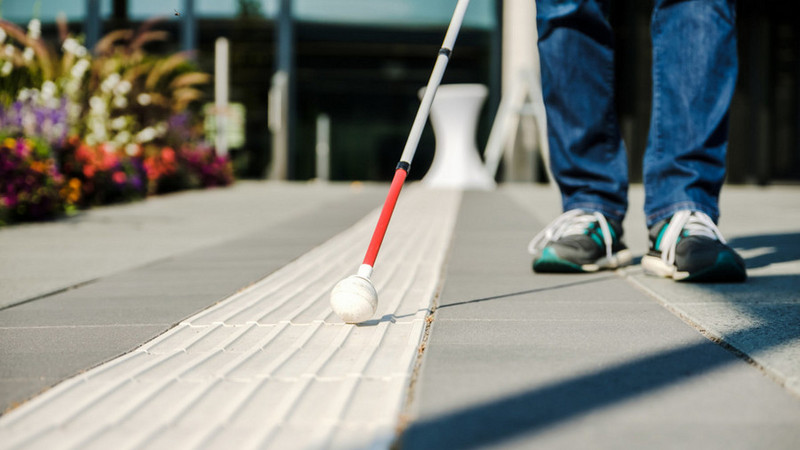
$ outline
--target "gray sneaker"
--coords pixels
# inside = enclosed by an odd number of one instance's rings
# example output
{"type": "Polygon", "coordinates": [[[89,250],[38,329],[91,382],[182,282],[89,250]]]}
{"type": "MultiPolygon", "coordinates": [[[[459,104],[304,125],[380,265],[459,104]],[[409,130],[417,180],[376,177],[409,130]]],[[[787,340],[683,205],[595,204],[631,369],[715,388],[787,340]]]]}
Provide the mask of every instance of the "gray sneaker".
{"type": "Polygon", "coordinates": [[[726,245],[726,241],[710,217],[701,212],[683,210],[674,214],[670,219],[659,222],[650,228],[650,250],[642,259],[641,264],[645,272],[652,275],[670,278],[678,281],[703,282],[743,282],[747,277],[744,260],[733,249],[726,245]]]}
{"type": "Polygon", "coordinates": [[[534,237],[529,246],[529,252],[534,255],[532,267],[535,272],[577,273],[586,272],[595,272],[602,269],[613,269],[630,264],[633,256],[622,241],[622,227],[618,222],[608,219],[599,212],[590,212],[578,209],[565,212],[534,237]]]}

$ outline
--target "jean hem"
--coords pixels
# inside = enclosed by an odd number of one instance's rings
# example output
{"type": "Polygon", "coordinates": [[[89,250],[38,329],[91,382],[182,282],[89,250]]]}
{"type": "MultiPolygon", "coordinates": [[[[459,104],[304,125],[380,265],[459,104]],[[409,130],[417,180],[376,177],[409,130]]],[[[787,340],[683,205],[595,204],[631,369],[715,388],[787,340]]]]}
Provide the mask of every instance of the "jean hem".
{"type": "Polygon", "coordinates": [[[670,217],[680,210],[687,210],[706,213],[716,224],[719,218],[719,212],[718,208],[693,201],[683,201],[666,206],[658,209],[653,212],[646,215],[647,228],[651,227],[655,224],[670,217]]]}
{"type": "Polygon", "coordinates": [[[618,208],[603,204],[594,202],[576,202],[564,205],[564,211],[579,209],[590,212],[599,212],[608,218],[617,221],[621,223],[624,219],[626,212],[618,208]]]}

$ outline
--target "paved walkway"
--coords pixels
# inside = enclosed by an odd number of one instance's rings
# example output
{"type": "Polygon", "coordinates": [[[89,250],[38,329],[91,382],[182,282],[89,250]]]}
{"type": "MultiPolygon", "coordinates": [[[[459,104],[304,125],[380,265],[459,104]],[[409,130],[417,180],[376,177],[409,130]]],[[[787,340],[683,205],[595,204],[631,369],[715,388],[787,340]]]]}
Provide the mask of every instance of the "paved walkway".
{"type": "MultiPolygon", "coordinates": [[[[0,448],[387,448],[394,442],[404,448],[618,448],[622,446],[658,448],[797,448],[800,443],[800,213],[797,188],[727,188],[723,193],[722,231],[747,260],[752,280],[743,285],[685,285],[644,276],[638,266],[598,275],[532,275],[525,247],[532,234],[559,212],[557,195],[548,187],[508,184],[493,192],[428,191],[413,183],[404,190],[373,275],[381,301],[375,319],[357,326],[343,324],[328,310],[327,294],[334,283],[357,269],[387,189],[383,184],[287,184],[243,182],[228,190],[183,193],[135,204],[97,209],[64,221],[0,229],[0,407],[0,448]]],[[[633,188],[625,239],[637,256],[646,249],[640,189],[633,188]]]]}

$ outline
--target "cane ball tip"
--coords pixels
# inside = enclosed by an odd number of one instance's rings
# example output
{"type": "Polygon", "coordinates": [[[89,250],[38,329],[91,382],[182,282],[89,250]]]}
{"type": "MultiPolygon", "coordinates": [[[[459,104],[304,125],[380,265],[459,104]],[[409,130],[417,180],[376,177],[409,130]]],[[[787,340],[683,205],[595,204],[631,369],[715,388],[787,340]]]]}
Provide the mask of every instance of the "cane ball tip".
{"type": "Polygon", "coordinates": [[[330,300],[331,306],[334,312],[346,323],[359,323],[367,320],[371,318],[377,309],[378,298],[376,290],[369,279],[357,275],[353,275],[338,282],[332,290],[330,300]]]}

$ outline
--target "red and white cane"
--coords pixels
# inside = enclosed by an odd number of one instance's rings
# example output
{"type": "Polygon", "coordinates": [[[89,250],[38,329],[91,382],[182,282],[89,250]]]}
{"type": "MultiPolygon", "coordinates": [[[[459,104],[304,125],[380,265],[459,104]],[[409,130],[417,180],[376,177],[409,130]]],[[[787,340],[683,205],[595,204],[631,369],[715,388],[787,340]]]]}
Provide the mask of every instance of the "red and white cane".
{"type": "Polygon", "coordinates": [[[424,129],[436,91],[442,79],[470,0],[459,0],[448,28],[418,110],[400,160],[398,164],[384,204],[364,259],[356,274],[342,280],[332,289],[330,301],[333,311],[346,323],[358,323],[370,319],[377,309],[378,299],[377,292],[370,279],[382,243],[398,198],[408,173],[422,133],[424,129]]]}

